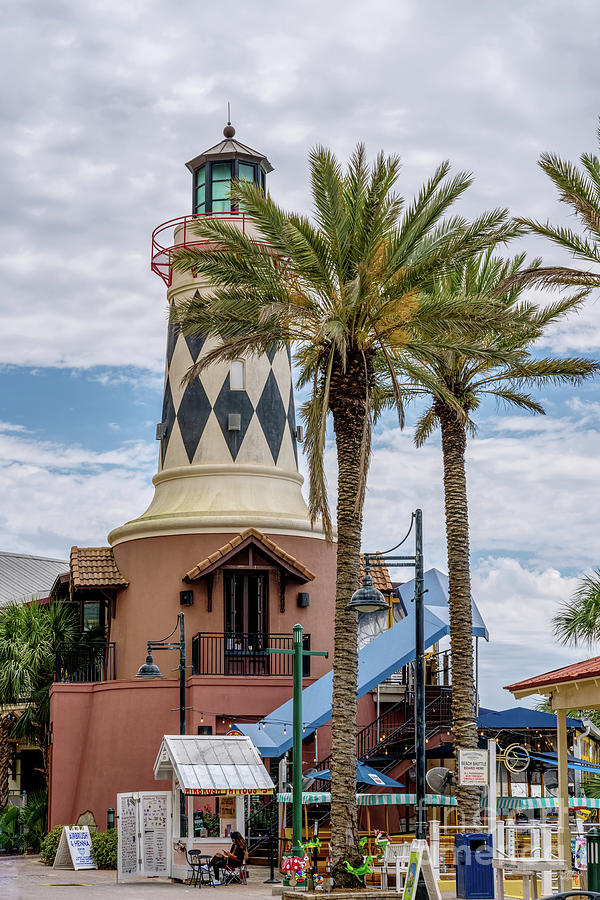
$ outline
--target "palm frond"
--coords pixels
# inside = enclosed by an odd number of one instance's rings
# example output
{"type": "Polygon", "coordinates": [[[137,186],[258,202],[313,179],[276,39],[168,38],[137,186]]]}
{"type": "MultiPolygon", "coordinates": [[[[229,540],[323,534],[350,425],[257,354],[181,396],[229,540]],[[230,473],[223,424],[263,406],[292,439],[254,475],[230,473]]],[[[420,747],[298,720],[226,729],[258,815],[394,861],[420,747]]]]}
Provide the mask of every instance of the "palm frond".
{"type": "Polygon", "coordinates": [[[561,643],[576,646],[583,644],[591,645],[600,639],[600,570],[596,570],[584,576],[573,596],[562,604],[557,614],[553,619],[554,634],[561,643]]]}

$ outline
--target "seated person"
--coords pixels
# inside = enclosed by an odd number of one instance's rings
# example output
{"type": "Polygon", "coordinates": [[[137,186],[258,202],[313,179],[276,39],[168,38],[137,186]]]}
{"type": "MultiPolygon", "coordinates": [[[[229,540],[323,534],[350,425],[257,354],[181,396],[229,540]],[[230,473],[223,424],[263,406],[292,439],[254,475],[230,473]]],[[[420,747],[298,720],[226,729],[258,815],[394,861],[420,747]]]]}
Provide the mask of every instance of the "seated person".
{"type": "Polygon", "coordinates": [[[229,852],[226,851],[215,854],[211,860],[211,864],[215,874],[215,881],[220,883],[220,872],[228,865],[233,868],[239,868],[243,863],[247,854],[247,844],[240,832],[236,831],[231,834],[233,842],[229,852]]]}

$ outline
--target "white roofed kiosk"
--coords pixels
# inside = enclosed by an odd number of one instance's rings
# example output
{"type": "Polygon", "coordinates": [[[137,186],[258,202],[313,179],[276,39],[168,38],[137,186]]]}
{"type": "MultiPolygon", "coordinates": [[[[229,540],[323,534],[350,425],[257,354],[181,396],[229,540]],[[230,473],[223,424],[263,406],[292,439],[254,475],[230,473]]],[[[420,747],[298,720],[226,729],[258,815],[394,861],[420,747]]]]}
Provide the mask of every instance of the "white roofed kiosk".
{"type": "MultiPolygon", "coordinates": [[[[550,708],[556,712],[557,722],[558,778],[559,802],[559,849],[561,858],[570,862],[571,852],[569,816],[567,741],[566,717],[568,709],[600,709],[600,656],[539,675],[510,685],[505,687],[518,699],[539,694],[547,697],[550,708]]],[[[560,891],[568,890],[570,886],[570,872],[564,879],[569,883],[561,886],[560,891]]]]}
{"type": "Polygon", "coordinates": [[[238,831],[244,835],[245,809],[245,795],[273,794],[274,785],[255,746],[248,737],[229,735],[164,735],[154,766],[155,780],[171,779],[173,817],[171,878],[185,879],[189,868],[186,857],[186,850],[199,850],[211,856],[219,850],[229,850],[232,842],[231,831],[238,831]],[[207,797],[219,797],[219,835],[201,836],[200,815],[207,797]]]}

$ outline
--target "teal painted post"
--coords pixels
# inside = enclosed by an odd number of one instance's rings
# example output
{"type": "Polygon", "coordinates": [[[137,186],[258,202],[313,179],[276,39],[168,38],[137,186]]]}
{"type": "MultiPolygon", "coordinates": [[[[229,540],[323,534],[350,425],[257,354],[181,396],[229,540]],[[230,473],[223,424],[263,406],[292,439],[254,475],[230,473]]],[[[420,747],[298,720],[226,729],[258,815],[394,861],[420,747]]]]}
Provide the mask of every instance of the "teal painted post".
{"type": "Polygon", "coordinates": [[[302,681],[303,659],[303,626],[297,623],[293,628],[293,776],[292,780],[293,794],[293,845],[292,852],[296,855],[302,855],[301,845],[302,833],[302,681]]]}

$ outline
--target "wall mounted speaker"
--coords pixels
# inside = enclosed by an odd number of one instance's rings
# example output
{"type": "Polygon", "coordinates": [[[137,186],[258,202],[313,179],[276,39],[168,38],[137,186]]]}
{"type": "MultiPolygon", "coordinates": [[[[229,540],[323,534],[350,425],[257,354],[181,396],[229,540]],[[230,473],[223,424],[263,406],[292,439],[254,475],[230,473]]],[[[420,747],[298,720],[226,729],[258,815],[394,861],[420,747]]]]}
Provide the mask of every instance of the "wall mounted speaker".
{"type": "Polygon", "coordinates": [[[194,599],[192,590],[184,590],[180,592],[180,606],[189,606],[193,605],[194,599]]]}
{"type": "Polygon", "coordinates": [[[310,602],[310,597],[309,593],[305,592],[299,592],[297,598],[297,603],[298,607],[304,608],[309,606],[310,602]]]}

